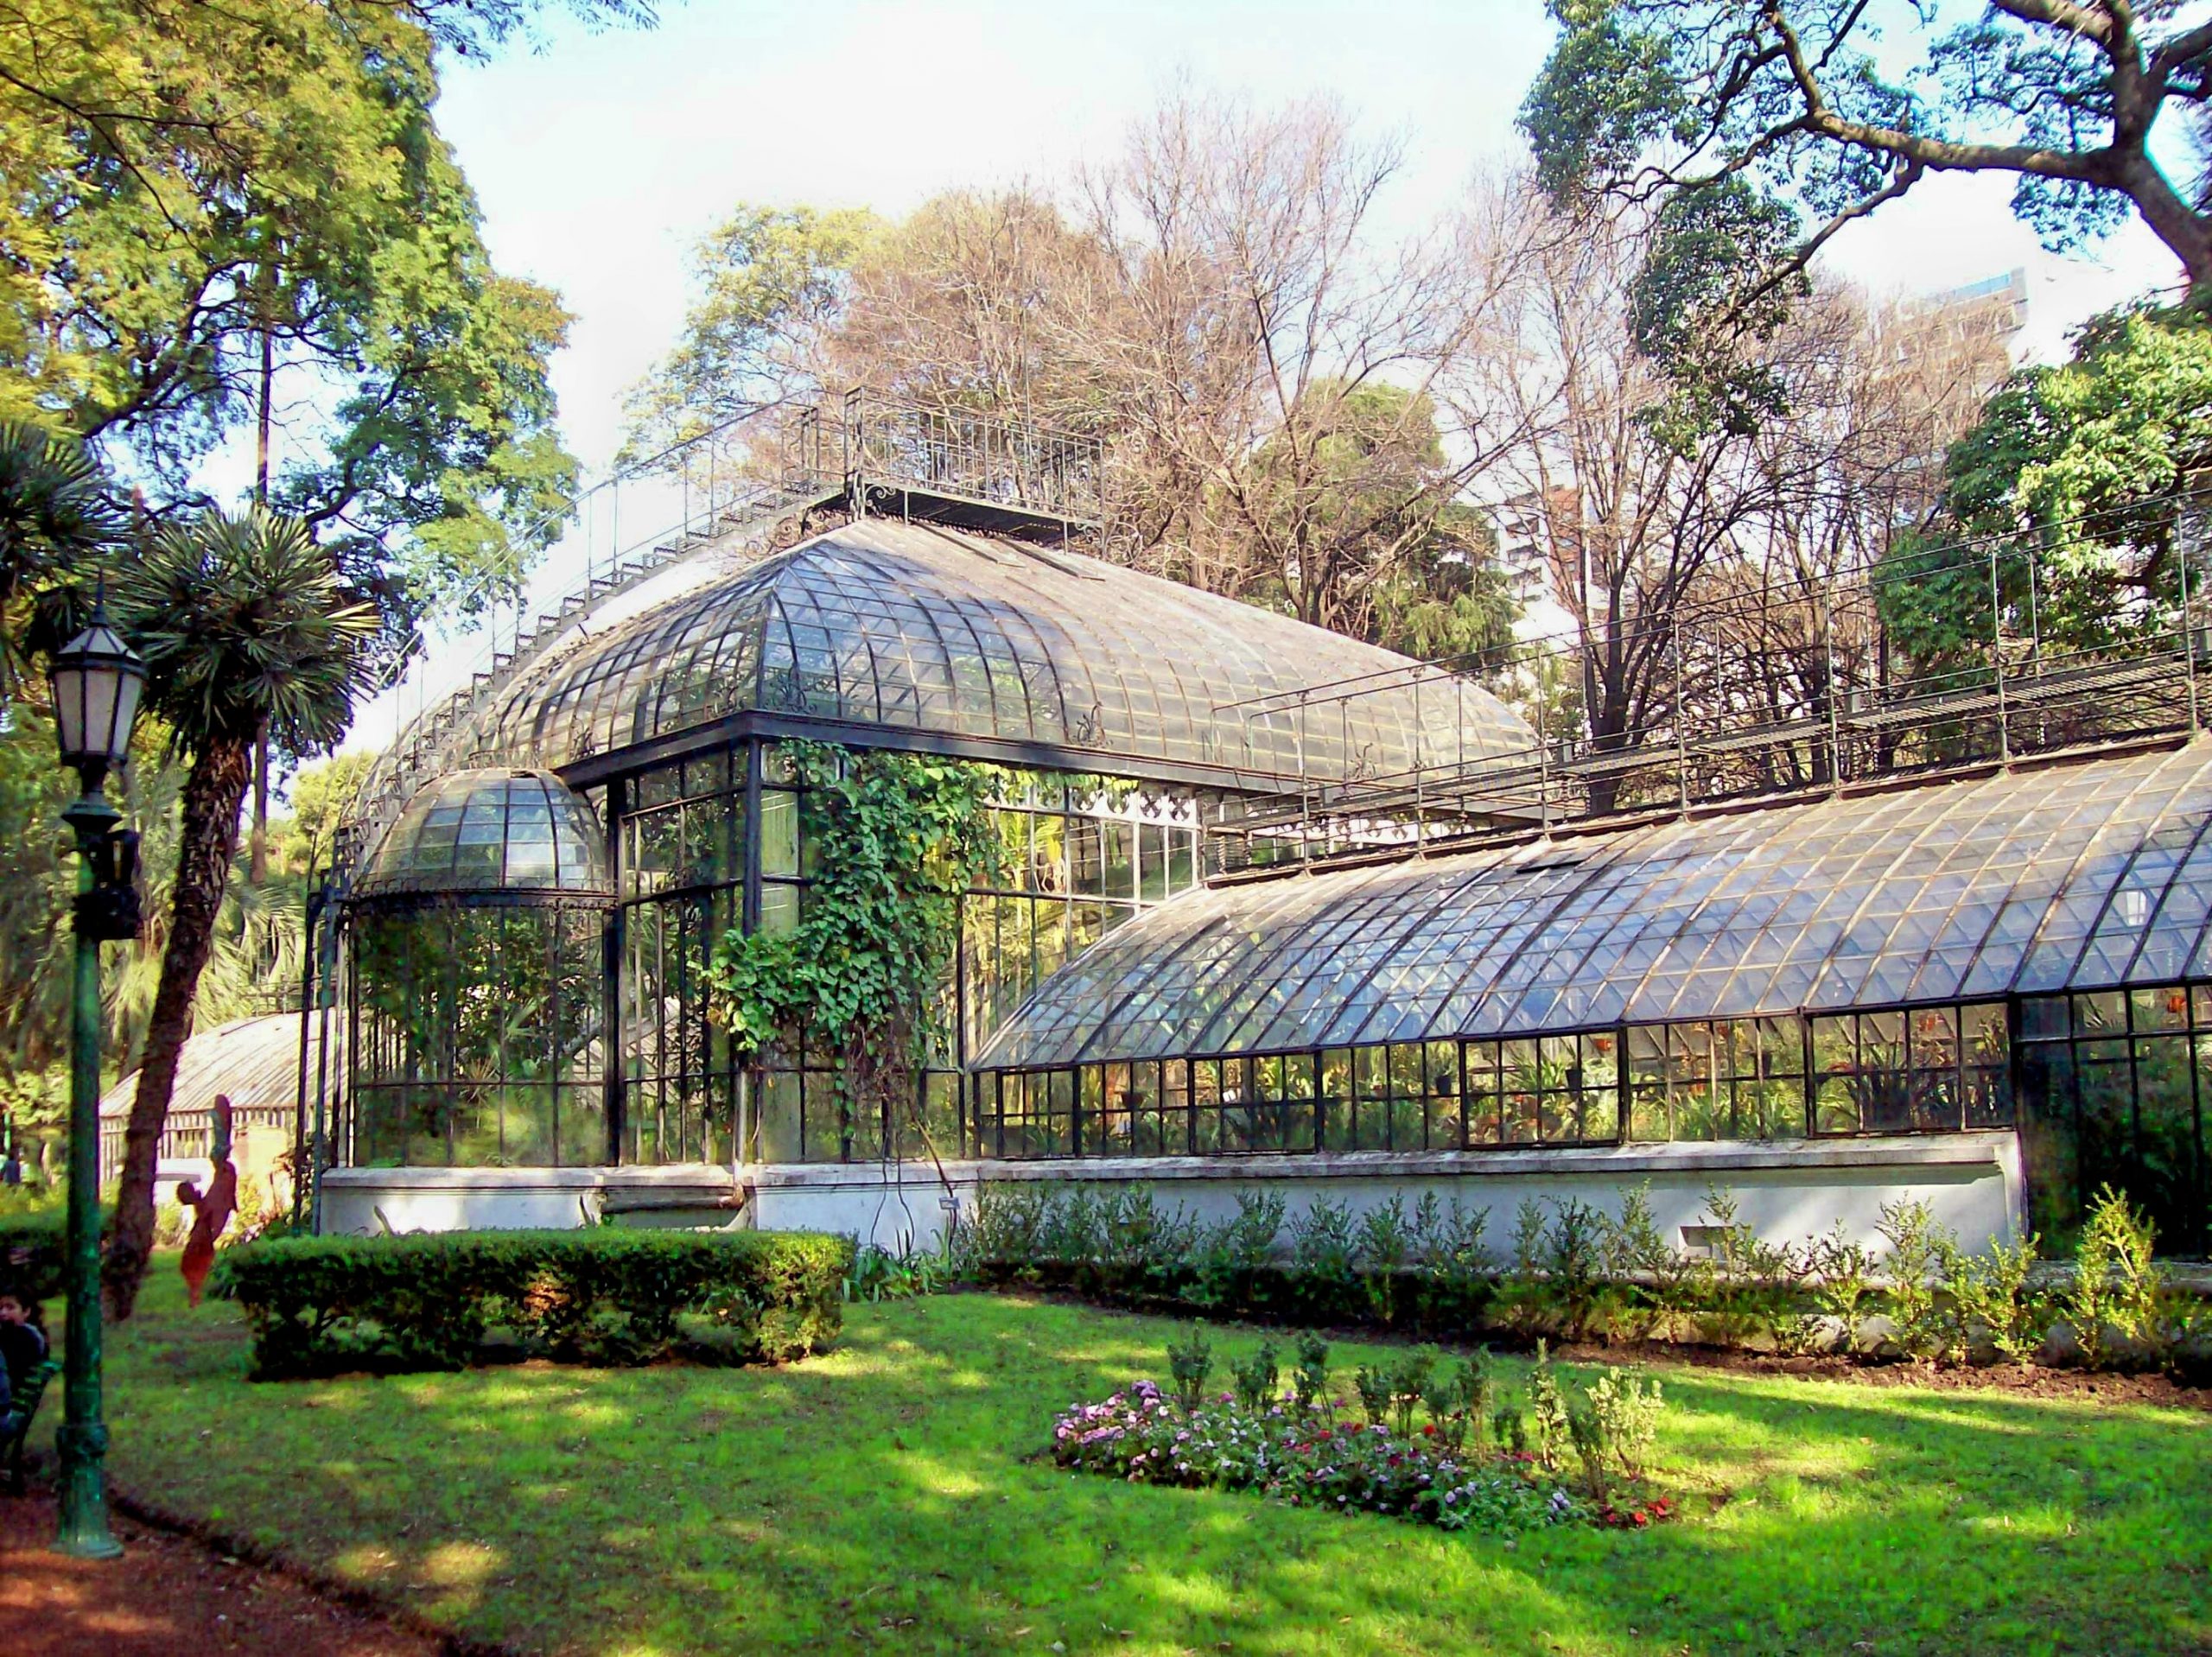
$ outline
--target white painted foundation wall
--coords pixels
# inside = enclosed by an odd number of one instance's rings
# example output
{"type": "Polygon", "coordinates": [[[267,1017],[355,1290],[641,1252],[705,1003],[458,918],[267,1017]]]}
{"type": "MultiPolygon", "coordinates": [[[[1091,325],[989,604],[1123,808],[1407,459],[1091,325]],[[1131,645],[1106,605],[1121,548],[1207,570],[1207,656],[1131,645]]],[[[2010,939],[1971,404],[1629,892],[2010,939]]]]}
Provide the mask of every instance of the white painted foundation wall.
{"type": "Polygon", "coordinates": [[[1969,1250],[2018,1235],[2024,1206],[2018,1136],[2002,1132],[1812,1142],[1630,1146],[1614,1149],[1404,1155],[1382,1153],[1230,1159],[1178,1158],[945,1164],[942,1175],[932,1163],[584,1169],[353,1169],[332,1171],[323,1180],[323,1231],[335,1233],[575,1226],[594,1222],[606,1209],[656,1202],[715,1206],[745,1188],[745,1222],[761,1228],[842,1232],[889,1249],[936,1248],[953,1203],[971,1214],[979,1181],[1143,1184],[1162,1205],[1211,1222],[1235,1214],[1239,1192],[1278,1189],[1293,1216],[1321,1201],[1344,1203],[1358,1213],[1399,1197],[1409,1209],[1425,1192],[1489,1215],[1486,1235],[1493,1248],[1504,1247],[1521,1203],[1576,1199],[1618,1216],[1625,1190],[1646,1185],[1661,1235],[1680,1246],[1683,1229],[1712,1223],[1708,1193],[1717,1188],[1734,1197],[1740,1219],[1770,1243],[1802,1241],[1842,1222],[1847,1236],[1875,1246],[1880,1208],[1900,1197],[1924,1201],[1969,1250]]]}

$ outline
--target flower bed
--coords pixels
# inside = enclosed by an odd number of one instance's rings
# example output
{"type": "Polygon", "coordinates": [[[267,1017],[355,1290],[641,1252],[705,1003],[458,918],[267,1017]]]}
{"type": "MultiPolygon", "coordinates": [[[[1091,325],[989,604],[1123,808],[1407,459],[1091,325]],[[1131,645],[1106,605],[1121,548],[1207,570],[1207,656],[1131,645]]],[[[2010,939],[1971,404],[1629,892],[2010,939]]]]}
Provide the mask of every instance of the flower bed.
{"type": "MultiPolygon", "coordinates": [[[[1246,1370],[1239,1369],[1240,1390],[1200,1398],[1186,1381],[1179,1401],[1145,1380],[1097,1403],[1072,1405],[1054,1422],[1053,1456],[1058,1464],[1148,1484],[1257,1491],[1292,1505],[1393,1515],[1445,1528],[1509,1535],[1551,1525],[1580,1524],[1639,1528],[1676,1515],[1677,1503],[1653,1489],[1641,1473],[1640,1451],[1592,1425],[1600,1411],[1580,1406],[1569,1412],[1548,1366],[1541,1362],[1531,1391],[1541,1449],[1525,1450],[1528,1428],[1519,1410],[1504,1406],[1493,1415],[1471,1403],[1490,1387],[1478,1362],[1462,1372],[1474,1378],[1457,1396],[1467,1407],[1435,1406],[1427,1425],[1411,1425],[1421,1393],[1395,1393],[1395,1377],[1361,1374],[1363,1399],[1380,1403],[1366,1421],[1348,1418],[1340,1404],[1301,1386],[1285,1397],[1245,1386],[1246,1370]],[[1547,1399],[1560,1432],[1547,1429],[1547,1399]],[[1497,1444],[1482,1442],[1485,1428],[1496,1432],[1497,1444]]],[[[1612,1397],[1624,1384],[1616,1373],[1590,1395],[1612,1397]]],[[[1272,1352],[1263,1348],[1261,1362],[1272,1368],[1272,1352]]]]}

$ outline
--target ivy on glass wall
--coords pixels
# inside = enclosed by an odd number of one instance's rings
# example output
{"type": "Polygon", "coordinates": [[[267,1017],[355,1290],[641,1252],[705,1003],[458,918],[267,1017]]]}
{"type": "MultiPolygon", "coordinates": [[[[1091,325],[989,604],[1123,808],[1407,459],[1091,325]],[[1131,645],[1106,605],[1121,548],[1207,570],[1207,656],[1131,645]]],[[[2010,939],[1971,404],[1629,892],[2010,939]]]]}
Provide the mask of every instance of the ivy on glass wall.
{"type": "Polygon", "coordinates": [[[816,853],[813,874],[796,926],[784,931],[727,932],[715,949],[709,976],[712,1015],[728,1034],[735,1057],[758,1073],[779,1051],[790,1057],[802,1037],[828,1049],[836,1063],[839,1090],[849,1111],[881,1110],[912,1095],[916,1077],[941,1036],[942,988],[957,943],[960,894],[982,878],[997,874],[1002,850],[988,809],[994,779],[990,771],[947,759],[792,741],[779,751],[800,790],[801,830],[816,853]]]}

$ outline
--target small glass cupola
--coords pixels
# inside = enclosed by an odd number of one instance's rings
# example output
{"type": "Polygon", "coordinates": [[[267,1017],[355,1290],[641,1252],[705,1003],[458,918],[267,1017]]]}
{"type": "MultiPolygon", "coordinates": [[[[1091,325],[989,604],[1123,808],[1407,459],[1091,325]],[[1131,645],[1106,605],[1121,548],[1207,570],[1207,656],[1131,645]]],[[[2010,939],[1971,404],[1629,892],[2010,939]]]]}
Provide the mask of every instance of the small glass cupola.
{"type": "Polygon", "coordinates": [[[545,898],[612,899],[613,891],[603,851],[603,832],[592,810],[552,773],[533,770],[489,768],[454,771],[425,784],[411,797],[373,855],[351,895],[359,902],[414,896],[516,901],[545,898]]]}

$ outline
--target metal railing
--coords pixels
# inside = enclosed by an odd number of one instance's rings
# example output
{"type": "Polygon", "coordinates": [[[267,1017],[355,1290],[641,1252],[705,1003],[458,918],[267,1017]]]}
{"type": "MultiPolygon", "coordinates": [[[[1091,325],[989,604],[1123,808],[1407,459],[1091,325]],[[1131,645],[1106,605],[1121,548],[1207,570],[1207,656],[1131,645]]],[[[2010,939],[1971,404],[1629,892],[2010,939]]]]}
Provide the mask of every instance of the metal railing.
{"type": "MultiPolygon", "coordinates": [[[[421,689],[422,706],[371,771],[340,840],[338,860],[341,878],[379,841],[416,788],[442,771],[469,762],[530,764],[531,754],[471,752],[471,731],[490,697],[613,601],[705,548],[737,559],[769,552],[795,520],[841,498],[864,511],[870,490],[910,490],[1090,528],[1103,510],[1103,455],[1096,440],[879,396],[859,388],[841,394],[766,403],[632,462],[565,503],[559,515],[570,527],[528,582],[544,600],[533,604],[518,568],[496,568],[452,607],[456,630],[440,653],[451,688],[438,695],[421,689]],[[626,540],[620,527],[626,486],[634,519],[642,486],[650,486],[656,528],[626,540]]],[[[396,691],[409,663],[404,660],[377,691],[396,691]]],[[[418,687],[427,687],[431,663],[415,658],[418,687]]]]}
{"type": "MultiPolygon", "coordinates": [[[[1818,579],[1763,582],[1698,600],[1608,636],[1528,640],[1490,660],[1445,659],[1221,706],[1250,721],[1289,721],[1302,746],[1364,698],[1411,696],[1418,736],[1415,764],[1342,782],[1300,781],[1295,797],[1238,823],[1248,838],[1219,845],[1215,871],[1446,839],[1860,785],[2024,758],[2197,733],[2204,717],[2199,682],[2212,667],[2212,623],[2194,556],[2171,560],[2165,592],[2113,616],[2094,644],[2065,644],[2049,625],[2050,551],[2039,536],[2024,535],[1930,550],[1908,563],[1854,565],[1818,579]],[[1990,594],[1980,618],[1958,617],[1960,635],[1936,661],[1913,663],[1891,642],[1884,615],[1895,583],[1944,579],[1990,594]],[[1517,706],[1535,739],[1516,752],[1485,752],[1465,728],[1470,683],[1517,706]],[[1640,701],[1619,732],[1597,733],[1583,706],[1603,685],[1605,665],[1640,663],[1640,701]]],[[[2186,524],[2209,503],[2194,495],[2175,498],[2177,543],[2194,543],[2186,524]]]]}

